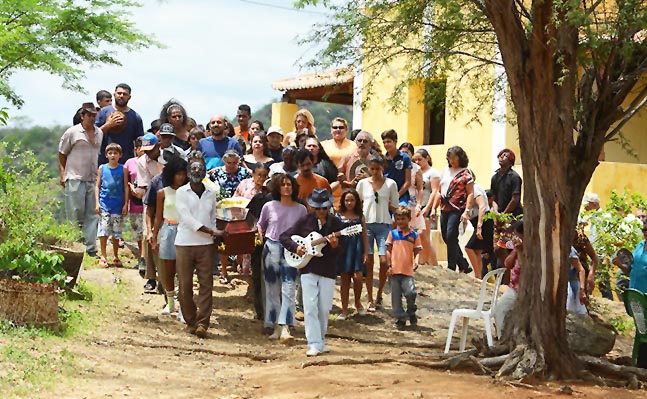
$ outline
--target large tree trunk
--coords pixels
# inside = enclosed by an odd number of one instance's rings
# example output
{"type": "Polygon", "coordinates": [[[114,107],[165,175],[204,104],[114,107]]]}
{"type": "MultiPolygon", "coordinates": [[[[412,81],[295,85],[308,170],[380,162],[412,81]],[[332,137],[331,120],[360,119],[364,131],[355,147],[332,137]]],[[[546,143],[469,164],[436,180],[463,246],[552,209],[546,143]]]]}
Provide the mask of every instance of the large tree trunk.
{"type": "Polygon", "coordinates": [[[517,304],[510,317],[505,340],[513,352],[499,374],[510,374],[513,378],[536,377],[540,379],[551,378],[570,378],[576,376],[580,368],[575,356],[568,347],[565,323],[567,287],[569,264],[568,256],[574,235],[582,195],[597,163],[597,157],[583,157],[574,148],[574,94],[576,90],[576,66],[577,30],[564,23],[556,28],[555,21],[563,17],[550,0],[534,1],[532,5],[533,31],[527,35],[519,20],[512,0],[488,0],[486,4],[488,15],[495,29],[510,86],[511,95],[517,114],[524,183],[524,248],[521,260],[521,275],[517,304]]]}

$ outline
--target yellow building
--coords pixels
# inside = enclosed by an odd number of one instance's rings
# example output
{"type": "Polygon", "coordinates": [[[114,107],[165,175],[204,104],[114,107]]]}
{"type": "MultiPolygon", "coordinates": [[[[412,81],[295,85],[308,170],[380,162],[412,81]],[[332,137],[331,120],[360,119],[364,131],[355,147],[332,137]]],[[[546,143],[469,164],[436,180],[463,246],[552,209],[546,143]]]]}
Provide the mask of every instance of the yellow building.
{"type": "MultiPolygon", "coordinates": [[[[453,113],[441,106],[430,110],[423,102],[424,83],[410,84],[402,94],[405,105],[399,113],[390,111],[389,99],[399,79],[397,64],[379,76],[374,77],[372,91],[369,99],[364,99],[363,75],[350,69],[341,69],[305,75],[273,82],[273,89],[285,92],[281,101],[272,105],[272,124],[281,126],[285,132],[293,130],[293,118],[297,109],[296,100],[323,101],[353,106],[352,128],[361,128],[371,133],[379,141],[380,132],[389,129],[396,129],[399,143],[407,141],[417,147],[422,146],[428,150],[436,168],[441,169],[446,165],[445,156],[447,148],[454,145],[460,145],[469,156],[471,168],[476,175],[476,182],[488,189],[491,176],[498,167],[496,156],[502,148],[511,148],[517,155],[517,164],[514,168],[522,175],[522,167],[516,127],[509,122],[512,114],[502,92],[495,93],[493,114],[486,106],[478,116],[478,122],[473,122],[474,115],[468,111],[453,113]]],[[[626,189],[647,194],[647,181],[644,177],[647,169],[647,110],[642,110],[624,126],[623,133],[637,154],[637,158],[632,156],[616,141],[607,143],[602,161],[595,172],[587,190],[598,193],[604,206],[612,190],[622,191],[626,189]]],[[[476,97],[466,84],[460,87],[464,110],[472,110],[476,97]]],[[[446,94],[451,92],[457,83],[451,75],[446,82],[446,94]]],[[[504,73],[502,67],[491,67],[492,76],[504,73]]],[[[431,84],[445,84],[445,82],[431,82],[431,84]]]]}

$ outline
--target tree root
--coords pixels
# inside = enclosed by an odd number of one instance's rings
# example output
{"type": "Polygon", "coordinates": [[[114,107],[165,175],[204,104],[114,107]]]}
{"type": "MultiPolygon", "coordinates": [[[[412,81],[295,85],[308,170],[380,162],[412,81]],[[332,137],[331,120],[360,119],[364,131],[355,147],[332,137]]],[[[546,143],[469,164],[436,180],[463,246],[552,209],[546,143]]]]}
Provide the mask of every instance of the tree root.
{"type": "Polygon", "coordinates": [[[247,358],[256,361],[261,361],[276,360],[280,358],[279,356],[258,354],[246,352],[230,352],[218,351],[200,347],[182,346],[170,345],[154,344],[143,342],[139,342],[132,339],[124,339],[123,342],[128,345],[156,349],[165,349],[177,351],[201,353],[205,353],[217,356],[247,358]]]}
{"type": "MultiPolygon", "coordinates": [[[[377,345],[392,346],[394,342],[386,340],[378,340],[359,337],[352,336],[348,336],[326,332],[326,338],[332,338],[353,341],[360,343],[377,345]]],[[[434,343],[405,342],[397,344],[400,346],[429,349],[437,349],[444,348],[444,344],[434,343]]]]}
{"type": "MultiPolygon", "coordinates": [[[[590,371],[596,371],[612,377],[626,381],[626,386],[633,389],[637,389],[642,387],[643,383],[647,383],[647,369],[627,366],[621,366],[610,362],[605,359],[598,358],[591,356],[580,356],[578,357],[590,371]]],[[[605,379],[605,383],[609,386],[609,381],[605,379]]]]}

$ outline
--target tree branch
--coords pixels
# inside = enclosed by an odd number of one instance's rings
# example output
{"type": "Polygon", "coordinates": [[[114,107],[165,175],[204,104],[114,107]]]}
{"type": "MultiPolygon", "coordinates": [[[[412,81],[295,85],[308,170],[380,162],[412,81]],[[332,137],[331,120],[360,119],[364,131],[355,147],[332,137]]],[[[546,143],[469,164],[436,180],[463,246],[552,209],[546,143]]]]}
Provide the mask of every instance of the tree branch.
{"type": "Polygon", "coordinates": [[[628,107],[624,110],[624,114],[618,123],[605,137],[605,141],[609,141],[620,132],[620,131],[629,120],[647,104],[647,84],[641,91],[634,99],[628,107]]]}

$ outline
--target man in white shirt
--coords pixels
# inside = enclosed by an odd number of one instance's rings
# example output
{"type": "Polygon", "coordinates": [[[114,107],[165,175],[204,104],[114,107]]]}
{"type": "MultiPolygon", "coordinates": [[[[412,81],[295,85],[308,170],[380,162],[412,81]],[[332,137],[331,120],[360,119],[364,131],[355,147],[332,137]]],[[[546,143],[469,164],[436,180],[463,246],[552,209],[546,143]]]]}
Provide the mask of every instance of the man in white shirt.
{"type": "Polygon", "coordinates": [[[215,258],[215,250],[214,237],[221,236],[224,232],[216,230],[215,222],[216,204],[216,189],[206,186],[202,182],[206,175],[206,166],[203,158],[196,157],[189,160],[189,183],[179,188],[176,195],[176,205],[179,216],[179,224],[175,242],[176,246],[176,265],[179,282],[179,296],[181,310],[187,325],[186,331],[201,338],[206,338],[211,316],[213,298],[212,294],[213,282],[212,270],[215,258]],[[197,302],[193,298],[193,277],[194,271],[198,277],[199,287],[197,302]]]}

